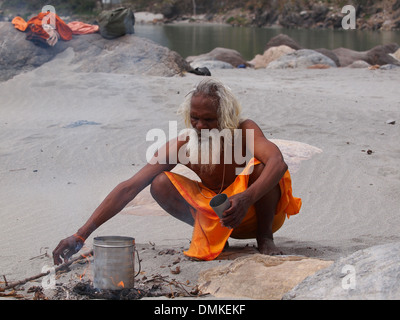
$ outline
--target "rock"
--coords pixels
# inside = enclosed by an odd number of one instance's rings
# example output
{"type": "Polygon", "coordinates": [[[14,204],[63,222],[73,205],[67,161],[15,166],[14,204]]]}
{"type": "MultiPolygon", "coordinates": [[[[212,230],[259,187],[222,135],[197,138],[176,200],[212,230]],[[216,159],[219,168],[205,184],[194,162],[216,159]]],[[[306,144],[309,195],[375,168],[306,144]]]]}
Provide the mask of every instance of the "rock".
{"type": "Polygon", "coordinates": [[[199,68],[203,68],[205,67],[212,70],[213,69],[233,69],[234,67],[229,63],[223,61],[213,60],[203,60],[199,59],[201,60],[196,60],[189,65],[194,69],[199,68]]]}
{"type": "Polygon", "coordinates": [[[295,50],[285,45],[283,45],[276,47],[272,47],[266,50],[263,55],[256,55],[256,56],[253,60],[249,61],[249,65],[250,63],[255,69],[264,68],[271,62],[276,60],[282,56],[286,54],[294,52],[295,50]]]}
{"type": "Polygon", "coordinates": [[[325,24],[330,8],[324,4],[321,3],[304,6],[299,5],[299,3],[293,2],[290,3],[286,2],[283,8],[279,9],[280,13],[279,18],[279,22],[281,26],[288,28],[311,28],[320,26],[325,24]]]}
{"type": "Polygon", "coordinates": [[[288,166],[290,171],[294,173],[300,169],[301,162],[311,159],[314,156],[323,152],[323,150],[311,145],[304,143],[296,141],[290,140],[274,139],[270,139],[271,142],[278,146],[284,158],[284,159],[288,166]]]}
{"type": "Polygon", "coordinates": [[[400,9],[400,0],[398,0],[393,4],[392,9],[394,11],[395,11],[399,9],[400,9]]]}
{"type": "Polygon", "coordinates": [[[218,47],[207,53],[197,56],[190,56],[185,59],[191,64],[195,62],[202,61],[214,61],[216,60],[226,62],[230,64],[235,68],[241,65],[250,66],[244,59],[238,51],[231,49],[218,47]]]}
{"type": "Polygon", "coordinates": [[[313,4],[312,7],[312,12],[311,17],[313,21],[313,23],[324,22],[329,11],[329,8],[323,4],[313,4]]]}
{"type": "Polygon", "coordinates": [[[353,68],[369,68],[371,65],[368,63],[362,60],[359,60],[355,61],[346,67],[353,68]]]}
{"type": "Polygon", "coordinates": [[[298,50],[303,48],[294,40],[288,36],[284,34],[280,34],[270,39],[266,45],[264,51],[265,51],[272,47],[277,47],[283,45],[287,46],[295,50],[298,50]]]}
{"type": "Polygon", "coordinates": [[[132,35],[128,35],[110,40],[103,39],[96,34],[92,34],[84,37],[77,37],[72,40],[70,45],[74,50],[76,55],[75,62],[81,65],[75,69],[78,71],[85,72],[98,72],[128,74],[138,74],[164,76],[170,76],[179,75],[191,69],[190,65],[177,53],[155,43],[150,40],[132,35]]]}
{"type": "Polygon", "coordinates": [[[365,52],[360,52],[345,48],[337,48],[331,51],[338,57],[339,61],[341,67],[345,67],[351,65],[353,62],[363,60],[361,61],[366,61],[367,59],[367,53],[365,52]]]}
{"type": "Polygon", "coordinates": [[[280,15],[279,18],[279,24],[285,28],[294,28],[302,26],[304,26],[304,20],[302,16],[301,16],[299,12],[293,12],[295,11],[291,12],[284,12],[286,13],[280,15]]]}
{"type": "Polygon", "coordinates": [[[270,63],[267,67],[267,69],[276,69],[299,68],[307,68],[312,66],[318,64],[326,65],[332,67],[336,67],[335,62],[331,59],[320,53],[313,50],[305,49],[301,49],[289,54],[285,55],[274,61],[270,63]]]}
{"type": "MultiPolygon", "coordinates": [[[[268,42],[265,47],[265,51],[264,52],[273,47],[278,47],[283,45],[291,48],[295,50],[298,50],[303,49],[297,42],[290,37],[284,34],[279,34],[279,35],[272,38],[268,42]]],[[[338,58],[335,53],[331,50],[325,49],[326,48],[322,48],[318,49],[315,49],[315,51],[319,52],[333,60],[335,62],[336,66],[340,66],[340,62],[338,58]]]]}
{"type": "Polygon", "coordinates": [[[396,300],[400,299],[400,242],[376,246],[363,250],[358,251],[348,257],[342,258],[327,268],[319,271],[306,279],[290,291],[283,296],[283,299],[297,299],[304,300],[308,299],[345,300],[355,299],[358,300],[396,300]]]}
{"type": "Polygon", "coordinates": [[[400,66],[399,65],[387,64],[385,65],[383,65],[378,68],[381,70],[391,70],[400,68],[400,66]]]}
{"type": "Polygon", "coordinates": [[[389,53],[389,55],[396,59],[400,61],[400,49],[397,50],[397,51],[393,53],[389,53]]]}
{"type": "Polygon", "coordinates": [[[179,16],[180,12],[176,2],[174,1],[170,1],[162,4],[161,12],[166,19],[171,19],[169,20],[175,19],[179,16]]]}
{"type": "Polygon", "coordinates": [[[67,47],[64,41],[59,41],[55,47],[41,47],[33,44],[32,42],[25,39],[27,35],[15,29],[13,25],[9,22],[0,22],[0,37],[2,41],[0,49],[0,81],[8,80],[20,72],[29,71],[49,61],[59,53],[65,50],[67,47]]]}
{"type": "Polygon", "coordinates": [[[365,61],[372,65],[384,65],[388,64],[399,65],[400,67],[400,62],[396,59],[389,55],[395,53],[399,48],[399,46],[395,43],[391,43],[393,44],[383,45],[379,45],[373,48],[367,52],[367,56],[365,61]]]}
{"type": "Polygon", "coordinates": [[[275,23],[277,21],[278,17],[278,12],[274,10],[261,10],[260,8],[255,11],[254,23],[256,26],[261,27],[267,25],[271,25],[275,23]]]}
{"type": "Polygon", "coordinates": [[[325,20],[322,25],[324,29],[325,28],[330,28],[337,29],[341,29],[342,27],[343,14],[339,11],[340,12],[335,12],[328,14],[325,20]]]}
{"type": "Polygon", "coordinates": [[[340,67],[340,62],[338,58],[335,53],[331,50],[323,48],[318,48],[320,49],[313,49],[316,51],[326,56],[334,61],[337,67],[340,67]]]}
{"type": "Polygon", "coordinates": [[[203,294],[207,292],[216,297],[262,299],[276,300],[281,299],[284,294],[293,288],[307,277],[322,269],[329,267],[334,262],[310,258],[294,256],[270,256],[259,254],[253,254],[235,259],[231,264],[217,267],[206,270],[200,273],[198,281],[199,289],[203,294]]]}
{"type": "Polygon", "coordinates": [[[135,19],[137,23],[154,23],[160,21],[161,21],[165,18],[164,17],[161,13],[157,14],[149,12],[135,12],[134,15],[135,15],[135,19]]]}
{"type": "Polygon", "coordinates": [[[341,66],[344,67],[348,66],[354,62],[359,60],[363,60],[371,65],[385,65],[387,64],[400,65],[400,61],[389,55],[394,53],[398,50],[399,46],[395,44],[381,45],[377,46],[367,51],[360,52],[345,48],[339,48],[332,50],[333,52],[338,58],[341,66]]]}
{"type": "Polygon", "coordinates": [[[31,70],[51,60],[58,54],[69,48],[73,48],[75,55],[72,66],[75,70],[85,72],[107,72],[133,74],[140,74],[164,76],[173,76],[191,69],[189,64],[177,53],[146,39],[132,35],[127,35],[111,40],[104,39],[100,34],[76,35],[69,41],[60,41],[53,47],[40,47],[25,39],[26,34],[15,29],[11,23],[0,22],[0,38],[3,39],[0,58],[0,80],[7,80],[22,72],[31,70]]]}

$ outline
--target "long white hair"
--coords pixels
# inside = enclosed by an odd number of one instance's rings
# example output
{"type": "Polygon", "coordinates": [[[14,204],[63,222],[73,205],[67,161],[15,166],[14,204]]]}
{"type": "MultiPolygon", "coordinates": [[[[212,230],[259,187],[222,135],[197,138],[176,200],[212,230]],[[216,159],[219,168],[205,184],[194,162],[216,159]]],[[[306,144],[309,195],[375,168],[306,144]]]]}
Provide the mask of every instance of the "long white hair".
{"type": "Polygon", "coordinates": [[[242,120],[241,115],[242,108],[239,102],[230,89],[217,79],[212,78],[208,78],[203,80],[193,89],[186,96],[184,101],[180,106],[177,113],[182,115],[184,119],[186,127],[190,129],[191,125],[190,116],[191,100],[193,96],[202,95],[214,100],[218,105],[217,111],[218,117],[218,130],[229,129],[233,133],[233,129],[238,129],[239,125],[242,120]]]}

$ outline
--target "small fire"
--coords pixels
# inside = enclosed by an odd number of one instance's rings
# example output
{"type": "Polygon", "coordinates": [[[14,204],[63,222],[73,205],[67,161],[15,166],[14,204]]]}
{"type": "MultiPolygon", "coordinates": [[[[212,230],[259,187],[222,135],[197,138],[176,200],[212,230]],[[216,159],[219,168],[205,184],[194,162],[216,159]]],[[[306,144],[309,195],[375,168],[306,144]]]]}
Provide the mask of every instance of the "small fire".
{"type": "Polygon", "coordinates": [[[113,277],[110,277],[111,280],[113,285],[119,288],[125,288],[125,285],[123,281],[120,281],[117,283],[118,280],[114,280],[113,277]]]}
{"type": "Polygon", "coordinates": [[[88,263],[88,265],[84,270],[83,272],[79,277],[80,280],[81,282],[84,277],[86,273],[89,268],[90,264],[90,260],[89,259],[92,255],[90,252],[88,255],[82,254],[82,257],[86,259],[88,263]]]}

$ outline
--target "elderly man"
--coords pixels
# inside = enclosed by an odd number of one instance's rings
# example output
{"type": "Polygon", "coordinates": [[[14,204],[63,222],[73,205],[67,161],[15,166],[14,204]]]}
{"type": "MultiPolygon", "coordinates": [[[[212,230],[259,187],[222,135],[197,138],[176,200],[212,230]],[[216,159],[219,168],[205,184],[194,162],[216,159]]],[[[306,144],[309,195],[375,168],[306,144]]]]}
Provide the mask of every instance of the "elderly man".
{"type": "Polygon", "coordinates": [[[254,121],[247,119],[241,119],[241,107],[231,90],[215,79],[209,78],[199,83],[187,96],[180,109],[187,125],[195,134],[180,136],[167,142],[142,169],[131,178],[117,185],[99,206],[83,226],[73,235],[61,241],[53,252],[54,263],[59,264],[78,251],[82,246],[86,238],[97,228],[118,213],[147,186],[151,185],[150,191],[153,197],[164,210],[176,218],[194,227],[190,249],[184,252],[187,256],[203,260],[214,260],[222,251],[229,237],[241,239],[256,238],[260,253],[272,255],[281,253],[274,243],[272,234],[283,225],[285,217],[299,213],[301,205],[301,199],[292,196],[291,178],[286,164],[279,149],[267,139],[254,121]],[[221,219],[214,213],[209,204],[212,197],[220,193],[225,193],[229,198],[230,206],[223,214],[221,219]],[[171,171],[178,163],[185,165],[197,174],[201,182],[191,180],[171,171]],[[212,134],[205,134],[216,131],[232,133],[217,136],[224,142],[217,152],[212,147],[216,142],[212,134]],[[246,161],[238,161],[237,155],[251,154],[251,158],[246,161]],[[158,161],[162,153],[165,161],[158,161]]]}

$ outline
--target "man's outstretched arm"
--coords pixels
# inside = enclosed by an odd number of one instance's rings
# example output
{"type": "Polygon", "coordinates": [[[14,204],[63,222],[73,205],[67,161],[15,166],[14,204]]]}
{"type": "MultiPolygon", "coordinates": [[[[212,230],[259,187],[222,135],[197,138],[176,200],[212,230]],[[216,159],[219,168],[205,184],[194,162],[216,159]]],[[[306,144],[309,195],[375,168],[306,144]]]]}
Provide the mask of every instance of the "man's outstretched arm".
{"type": "MultiPolygon", "coordinates": [[[[167,157],[166,164],[155,163],[153,164],[147,163],[142,169],[129,179],[119,184],[113,189],[96,209],[82,227],[78,229],[77,233],[60,241],[58,245],[53,251],[53,259],[55,264],[61,264],[63,258],[65,262],[74,254],[80,250],[84,242],[94,230],[116,215],[146,187],[150,184],[156,176],[163,172],[172,170],[177,164],[169,164],[169,155],[168,151],[170,142],[166,144],[163,148],[167,149],[167,151],[161,149],[167,157]]],[[[178,143],[180,148],[182,143],[178,143]]]]}

